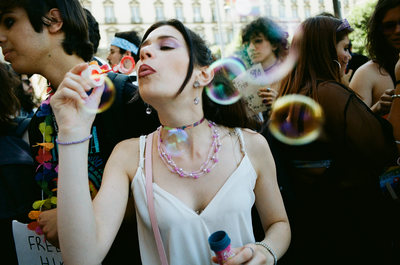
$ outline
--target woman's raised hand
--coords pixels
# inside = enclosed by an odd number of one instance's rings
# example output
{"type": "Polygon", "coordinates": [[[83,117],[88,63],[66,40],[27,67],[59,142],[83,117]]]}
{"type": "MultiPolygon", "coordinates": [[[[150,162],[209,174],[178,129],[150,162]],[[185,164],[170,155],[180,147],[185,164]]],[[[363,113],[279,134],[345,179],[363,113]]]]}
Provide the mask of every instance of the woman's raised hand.
{"type": "Polygon", "coordinates": [[[93,88],[93,92],[89,95],[86,93],[92,89],[89,83],[85,78],[81,77],[81,72],[88,68],[88,63],[81,63],[72,68],[65,76],[63,80],[57,89],[56,93],[51,98],[50,103],[56,119],[59,131],[64,134],[74,134],[74,132],[81,132],[81,134],[89,134],[91,126],[94,120],[96,113],[92,111],[88,111],[88,109],[97,109],[100,101],[103,90],[103,88],[99,87],[93,88]]]}

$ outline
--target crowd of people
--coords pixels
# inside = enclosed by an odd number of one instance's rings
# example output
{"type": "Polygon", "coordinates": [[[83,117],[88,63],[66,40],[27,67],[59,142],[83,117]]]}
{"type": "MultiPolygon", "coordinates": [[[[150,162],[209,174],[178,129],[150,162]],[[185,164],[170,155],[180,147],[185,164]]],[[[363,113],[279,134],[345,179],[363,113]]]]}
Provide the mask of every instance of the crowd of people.
{"type": "MultiPolygon", "coordinates": [[[[203,39],[178,20],[159,21],[148,28],[141,41],[135,32],[116,32],[107,59],[111,71],[105,74],[114,84],[116,92],[115,100],[110,108],[100,113],[86,110],[97,108],[102,99],[103,87],[93,87],[82,73],[93,59],[100,65],[108,63],[94,56],[100,37],[97,20],[76,0],[11,0],[0,2],[0,46],[7,64],[0,64],[0,154],[17,154],[19,160],[7,160],[8,156],[0,155],[1,222],[7,229],[10,247],[0,253],[18,265],[12,242],[11,221],[29,222],[30,205],[36,200],[50,200],[33,220],[51,244],[61,248],[64,264],[118,264],[122,261],[134,264],[213,264],[219,261],[208,245],[208,238],[214,231],[223,230],[230,236],[233,255],[224,264],[303,264],[398,264],[400,260],[400,210],[396,196],[386,196],[380,186],[380,176],[391,166],[399,166],[400,136],[400,0],[379,0],[369,21],[367,45],[370,61],[348,73],[352,28],[348,21],[328,14],[322,14],[305,19],[290,42],[284,30],[270,18],[262,17],[250,22],[242,31],[243,49],[254,67],[260,65],[265,76],[276,72],[292,53],[298,58],[282,79],[260,86],[256,94],[268,108],[264,113],[255,113],[243,97],[231,105],[220,105],[207,96],[206,87],[215,80],[234,90],[234,84],[220,72],[208,71],[215,58],[203,39]],[[321,132],[314,141],[299,146],[282,142],[268,129],[275,100],[293,94],[307,96],[319,104],[325,114],[321,132]],[[48,98],[37,107],[27,93],[17,93],[22,86],[21,77],[40,74],[48,80],[48,98]],[[185,140],[173,142],[178,155],[169,146],[173,131],[184,132],[185,140]],[[18,178],[11,177],[16,164],[24,165],[18,178]],[[126,61],[137,66],[126,73],[126,61]]],[[[289,108],[288,119],[295,116],[294,110],[289,108]]]]}

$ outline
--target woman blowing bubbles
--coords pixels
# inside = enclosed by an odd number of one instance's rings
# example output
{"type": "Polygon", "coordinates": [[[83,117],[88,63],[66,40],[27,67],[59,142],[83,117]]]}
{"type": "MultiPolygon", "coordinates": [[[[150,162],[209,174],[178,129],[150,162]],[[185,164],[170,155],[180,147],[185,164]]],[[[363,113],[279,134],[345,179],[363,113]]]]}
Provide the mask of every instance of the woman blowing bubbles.
{"type": "Polygon", "coordinates": [[[89,88],[78,74],[86,68],[86,64],[77,65],[68,73],[51,101],[59,128],[58,141],[60,145],[58,223],[61,247],[65,264],[99,264],[107,253],[123,219],[130,188],[133,193],[137,210],[138,228],[142,264],[161,264],[159,258],[148,211],[145,183],[145,166],[151,165],[153,181],[152,185],[156,217],[169,264],[213,264],[212,253],[208,245],[208,236],[214,231],[225,230],[232,240],[231,244],[236,255],[225,264],[274,264],[274,255],[278,258],[284,254],[290,242],[290,229],[276,180],[274,162],[267,143],[262,136],[247,129],[231,129],[235,127],[251,127],[241,104],[222,109],[211,102],[203,94],[203,87],[213,79],[213,74],[207,71],[211,59],[210,52],[198,35],[184,27],[178,20],[155,23],[144,35],[138,65],[139,88],[142,98],[157,110],[162,127],[145,138],[125,140],[116,146],[106,166],[101,189],[92,204],[88,188],[81,189],[87,181],[87,141],[94,116],[84,111],[82,104],[98,104],[101,91],[96,91],[88,97],[86,93],[89,88]],[[165,146],[166,128],[184,128],[188,136],[188,144],[179,147],[180,156],[171,156],[165,146]],[[251,208],[255,200],[266,233],[262,243],[255,243],[251,222],[251,208]],[[149,152],[144,163],[144,150],[146,146],[149,152]]]}

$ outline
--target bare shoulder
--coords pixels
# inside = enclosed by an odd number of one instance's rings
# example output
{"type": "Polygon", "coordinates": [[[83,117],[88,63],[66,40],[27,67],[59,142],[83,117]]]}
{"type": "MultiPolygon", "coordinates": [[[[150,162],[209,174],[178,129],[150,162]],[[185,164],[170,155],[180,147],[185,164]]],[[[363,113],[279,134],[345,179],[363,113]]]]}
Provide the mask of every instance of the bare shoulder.
{"type": "Polygon", "coordinates": [[[245,145],[246,143],[246,152],[252,157],[256,158],[261,156],[265,157],[265,156],[270,154],[270,149],[268,144],[265,138],[260,134],[256,132],[249,129],[242,129],[245,145]]]}
{"type": "Polygon", "coordinates": [[[368,79],[373,79],[372,76],[375,76],[378,72],[379,66],[378,68],[377,64],[370,60],[371,61],[369,61],[358,68],[354,74],[353,80],[359,78],[363,80],[368,79]]]}
{"type": "Polygon", "coordinates": [[[110,157],[109,161],[119,165],[126,169],[130,177],[135,172],[138,165],[139,164],[140,146],[139,147],[140,138],[133,138],[122,141],[115,146],[113,151],[110,157]]]}
{"type": "Polygon", "coordinates": [[[274,160],[267,141],[262,135],[249,129],[242,129],[245,144],[245,148],[248,155],[253,166],[256,171],[258,176],[267,174],[268,175],[275,170],[274,160]]]}

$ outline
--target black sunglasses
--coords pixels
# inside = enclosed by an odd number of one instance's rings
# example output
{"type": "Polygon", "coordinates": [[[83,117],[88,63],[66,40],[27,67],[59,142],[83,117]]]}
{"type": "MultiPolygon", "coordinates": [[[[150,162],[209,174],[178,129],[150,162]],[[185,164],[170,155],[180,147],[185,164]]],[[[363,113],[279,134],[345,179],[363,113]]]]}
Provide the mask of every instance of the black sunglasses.
{"type": "Polygon", "coordinates": [[[400,20],[398,21],[390,21],[382,23],[382,30],[386,33],[390,33],[394,32],[398,24],[399,26],[400,24],[400,20]]]}

